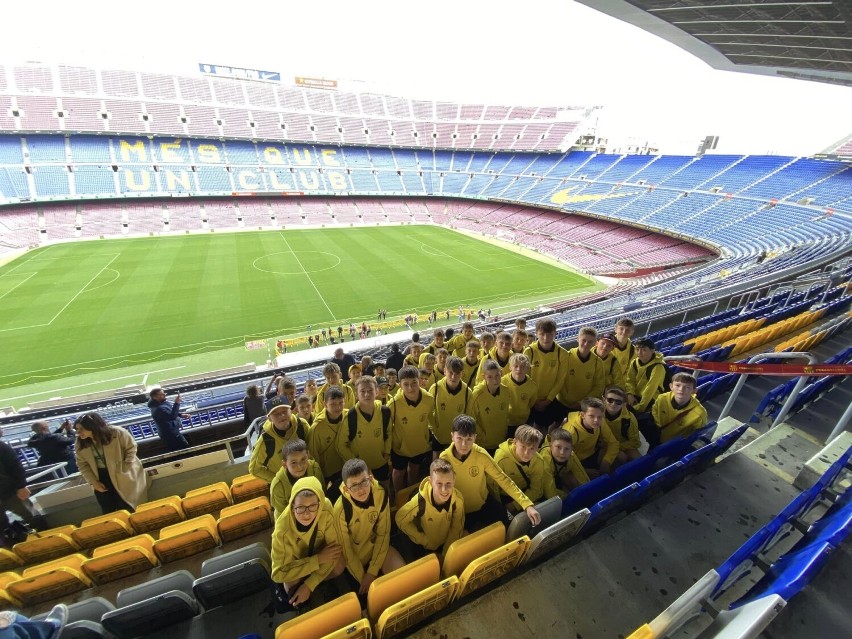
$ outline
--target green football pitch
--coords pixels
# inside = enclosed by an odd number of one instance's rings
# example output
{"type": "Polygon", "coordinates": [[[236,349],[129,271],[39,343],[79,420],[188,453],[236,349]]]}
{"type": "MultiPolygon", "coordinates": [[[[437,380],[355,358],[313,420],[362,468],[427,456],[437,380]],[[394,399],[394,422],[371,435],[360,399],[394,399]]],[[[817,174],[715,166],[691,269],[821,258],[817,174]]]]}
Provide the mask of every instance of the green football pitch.
{"type": "Polygon", "coordinates": [[[327,327],[375,321],[377,309],[386,308],[388,321],[417,311],[422,321],[431,310],[439,310],[439,324],[446,324],[446,309],[453,309],[451,322],[455,322],[459,305],[492,310],[496,314],[545,304],[597,289],[601,285],[554,262],[522,251],[435,226],[388,227],[217,233],[134,239],[100,240],[50,245],[30,252],[0,268],[0,336],[4,361],[0,373],[0,405],[20,405],[58,395],[69,396],[132,384],[147,383],[268,359],[267,350],[247,351],[246,341],[299,336],[327,327]]]}

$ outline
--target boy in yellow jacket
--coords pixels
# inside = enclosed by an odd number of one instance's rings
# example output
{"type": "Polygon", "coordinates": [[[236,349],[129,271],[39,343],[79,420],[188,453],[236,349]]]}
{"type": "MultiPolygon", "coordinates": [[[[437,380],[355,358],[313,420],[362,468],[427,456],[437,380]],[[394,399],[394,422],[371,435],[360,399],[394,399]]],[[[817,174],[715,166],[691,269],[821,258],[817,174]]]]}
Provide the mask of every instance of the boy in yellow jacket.
{"type": "Polygon", "coordinates": [[[367,375],[362,377],[355,383],[358,400],[356,406],[348,411],[341,427],[338,431],[336,443],[338,453],[344,461],[356,458],[364,459],[372,475],[381,483],[385,490],[389,490],[390,429],[391,411],[389,407],[383,406],[377,398],[377,384],[374,377],[367,375]]]}
{"type": "Polygon", "coordinates": [[[567,411],[562,404],[555,400],[564,385],[568,373],[567,362],[567,351],[555,342],[556,324],[552,319],[544,318],[536,321],[535,334],[537,340],[525,348],[524,353],[530,362],[531,368],[529,373],[538,386],[538,397],[529,417],[530,423],[545,433],[563,420],[567,411]]]}
{"type": "Polygon", "coordinates": [[[578,346],[567,351],[567,367],[568,371],[562,388],[557,399],[570,411],[578,411],[580,402],[583,398],[591,396],[598,397],[602,394],[605,385],[604,380],[605,374],[603,361],[592,351],[597,339],[597,333],[595,329],[587,326],[580,329],[578,336],[578,346]]]}
{"type": "Polygon", "coordinates": [[[389,544],[391,529],[390,505],[387,493],[371,474],[366,461],[355,458],[347,461],[342,468],[341,496],[336,502],[334,510],[338,523],[348,571],[359,584],[359,594],[366,594],[371,584],[380,573],[386,574],[403,566],[404,562],[398,551],[389,544]]]}
{"type": "MultiPolygon", "coordinates": [[[[494,458],[498,465],[532,502],[536,503],[556,495],[556,488],[551,476],[549,482],[544,458],[538,454],[543,438],[541,432],[531,426],[523,425],[517,428],[513,439],[506,440],[498,448],[494,458]]],[[[511,500],[496,484],[492,484],[493,494],[512,510],[511,500]]]]}
{"type": "Polygon", "coordinates": [[[435,411],[432,418],[431,427],[431,441],[433,453],[433,459],[437,459],[440,453],[450,445],[452,421],[457,415],[468,412],[468,407],[471,397],[471,391],[466,383],[462,381],[463,365],[461,358],[453,356],[448,358],[444,368],[444,377],[430,388],[429,392],[433,396],[435,403],[435,411]]]}
{"type": "Polygon", "coordinates": [[[344,408],[344,394],[340,387],[332,386],[325,391],[324,396],[325,407],[317,414],[308,436],[308,444],[310,455],[319,465],[328,484],[328,497],[336,499],[339,495],[337,491],[340,480],[340,472],[344,462],[337,449],[337,442],[339,431],[346,428],[345,422],[346,412],[344,408]]]}
{"type": "Polygon", "coordinates": [[[593,351],[602,361],[604,365],[604,380],[605,386],[618,386],[625,389],[624,371],[619,361],[613,353],[613,351],[618,342],[614,334],[610,333],[604,333],[598,335],[593,351]]]}
{"type": "Polygon", "coordinates": [[[324,487],[325,481],[321,469],[315,460],[309,458],[307,443],[299,438],[286,442],[282,454],[284,464],[275,475],[270,487],[270,502],[274,510],[274,516],[276,520],[282,514],[290,500],[293,486],[298,479],[308,476],[317,478],[324,487]]]}
{"type": "Polygon", "coordinates": [[[419,370],[412,366],[406,366],[399,372],[401,390],[388,405],[391,411],[391,445],[392,479],[395,492],[414,484],[420,479],[420,467],[431,459],[430,428],[430,421],[434,412],[434,399],[428,392],[421,389],[419,385],[419,370]]]}
{"type": "Polygon", "coordinates": [[[619,451],[616,461],[619,465],[642,456],[639,451],[641,440],[636,416],[627,409],[627,395],[623,388],[616,386],[609,386],[604,390],[603,397],[605,411],[604,420],[606,424],[619,443],[619,451]]]}
{"type": "Polygon", "coordinates": [[[452,466],[445,460],[441,458],[431,461],[429,477],[421,482],[418,493],[398,510],[395,519],[397,526],[402,534],[400,538],[400,550],[409,562],[431,553],[440,551],[442,556],[451,544],[462,536],[465,525],[465,509],[463,497],[455,487],[455,474],[452,466]]]}
{"type": "Polygon", "coordinates": [[[539,452],[545,463],[545,468],[548,476],[546,482],[552,483],[557,495],[563,498],[573,489],[590,481],[588,475],[573,450],[573,441],[569,432],[562,429],[554,429],[548,437],[549,443],[539,452]]]}
{"type": "Polygon", "coordinates": [[[562,428],[571,434],[574,445],[574,451],[590,478],[594,478],[602,474],[608,474],[619,452],[618,440],[614,437],[604,420],[604,410],[603,403],[599,398],[584,398],[581,404],[581,411],[569,414],[562,428]]]}
{"type": "Polygon", "coordinates": [[[474,388],[471,397],[469,414],[477,421],[477,433],[480,444],[491,456],[495,453],[498,446],[506,440],[509,423],[509,401],[510,397],[508,388],[501,378],[502,374],[499,364],[494,360],[488,359],[483,364],[485,380],[474,388]]]}
{"type": "Polygon", "coordinates": [[[345,568],[344,556],[337,524],[331,503],[326,499],[319,481],[316,477],[303,477],[294,484],[289,504],[276,522],[272,537],[271,557],[272,561],[271,579],[285,591],[288,604],[297,607],[307,601],[320,582],[341,574],[345,568]]]}
{"type": "Polygon", "coordinates": [[[664,442],[677,437],[685,436],[706,425],[708,419],[706,410],[700,403],[695,395],[696,383],[695,377],[686,372],[681,372],[674,375],[670,385],[671,391],[659,395],[652,409],[652,413],[656,427],[659,433],[659,440],[648,443],[653,446],[660,442],[664,442]]]}
{"type": "Polygon", "coordinates": [[[449,462],[454,470],[458,489],[464,498],[466,525],[467,532],[473,532],[498,521],[508,525],[508,515],[504,506],[488,492],[487,480],[491,480],[511,498],[519,508],[525,510],[532,524],[537,525],[541,520],[540,515],[528,498],[497,464],[484,448],[476,445],[477,427],[475,419],[468,415],[459,415],[454,419],[452,427],[452,445],[440,454],[440,458],[449,462]]]}
{"type": "Polygon", "coordinates": [[[502,380],[506,387],[509,397],[509,424],[508,435],[513,436],[517,427],[527,423],[538,396],[538,384],[529,376],[530,364],[528,359],[523,353],[513,353],[510,358],[510,373],[503,376],[502,380]]]}
{"type": "Polygon", "coordinates": [[[271,401],[267,420],[263,426],[263,431],[254,446],[248,469],[252,475],[271,483],[282,466],[281,451],[287,442],[297,439],[305,439],[309,430],[305,421],[293,414],[288,398],[284,396],[277,396],[271,401]]]}

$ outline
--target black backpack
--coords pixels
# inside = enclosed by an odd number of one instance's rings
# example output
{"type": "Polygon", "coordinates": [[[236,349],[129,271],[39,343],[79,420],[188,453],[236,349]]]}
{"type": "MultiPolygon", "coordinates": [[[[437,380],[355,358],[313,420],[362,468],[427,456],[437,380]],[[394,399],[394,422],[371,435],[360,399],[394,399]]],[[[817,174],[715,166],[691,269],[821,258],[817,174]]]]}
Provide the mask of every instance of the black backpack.
{"type": "MultiPolygon", "coordinates": [[[[350,444],[354,440],[357,433],[357,407],[347,413],[348,435],[350,444]]],[[[383,440],[387,441],[388,435],[388,431],[391,415],[391,409],[387,406],[380,406],[381,411],[383,435],[383,440]]]]}

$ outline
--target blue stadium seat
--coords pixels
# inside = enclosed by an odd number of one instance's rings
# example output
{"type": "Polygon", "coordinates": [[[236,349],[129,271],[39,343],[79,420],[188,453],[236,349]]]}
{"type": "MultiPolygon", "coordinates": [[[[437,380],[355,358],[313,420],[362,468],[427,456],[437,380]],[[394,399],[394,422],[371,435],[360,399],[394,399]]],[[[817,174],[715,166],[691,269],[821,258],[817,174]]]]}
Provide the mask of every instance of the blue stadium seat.
{"type": "Polygon", "coordinates": [[[590,534],[599,528],[615,515],[628,509],[634,502],[640,487],[639,483],[632,483],[592,505],[590,509],[590,516],[581,532],[584,536],[590,534]]]}

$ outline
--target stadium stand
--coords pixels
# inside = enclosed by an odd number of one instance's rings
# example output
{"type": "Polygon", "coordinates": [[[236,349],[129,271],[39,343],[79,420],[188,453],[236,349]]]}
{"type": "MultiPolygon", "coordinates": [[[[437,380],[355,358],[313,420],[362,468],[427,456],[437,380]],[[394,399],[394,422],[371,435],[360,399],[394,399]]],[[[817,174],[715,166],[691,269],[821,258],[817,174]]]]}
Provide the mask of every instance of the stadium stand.
{"type": "MultiPolygon", "coordinates": [[[[562,341],[586,323],[609,331],[615,318],[627,312],[647,330],[653,321],[666,324],[652,335],[665,355],[693,355],[706,362],[721,362],[762,350],[830,349],[831,361],[850,362],[848,349],[837,348],[837,338],[849,323],[849,264],[837,259],[849,251],[852,168],[836,161],[772,156],[636,156],[564,151],[580,123],[553,120],[571,109],[470,105],[249,84],[230,80],[63,67],[57,73],[29,64],[10,71],[0,105],[0,166],[0,228],[0,253],[12,253],[57,239],[293,225],[435,223],[515,242],[597,274],[623,277],[617,286],[553,308],[562,341]],[[827,283],[764,293],[766,285],[816,270],[827,283]],[[294,190],[313,197],[225,198],[233,193],[269,195],[294,190]],[[719,310],[723,299],[750,291],[756,294],[734,308],[719,310]],[[153,139],[79,134],[105,132],[152,134],[153,139]],[[47,131],[69,131],[69,138],[43,134],[47,131]],[[298,140],[299,145],[256,140],[298,140]],[[150,199],[116,199],[124,193],[150,199]],[[115,200],[92,203],[93,194],[115,200]],[[697,309],[714,309],[696,320],[697,309]]],[[[461,604],[482,616],[485,599],[466,596],[492,581],[534,593],[526,566],[538,564],[541,583],[555,583],[546,571],[561,566],[560,584],[573,569],[621,585],[648,568],[642,556],[632,566],[602,566],[599,557],[613,556],[629,546],[660,550],[678,525],[719,535],[700,539],[702,554],[691,562],[703,568],[732,540],[790,495],[781,465],[771,480],[757,474],[733,449],[757,434],[735,420],[669,443],[570,494],[541,529],[502,540],[503,529],[466,537],[440,568],[434,556],[380,580],[367,598],[368,620],[353,597],[336,599],[279,627],[277,633],[340,630],[347,637],[392,634],[425,619],[431,635],[462,632],[461,604]],[[682,516],[709,500],[705,486],[730,489],[724,497],[756,518],[741,524],[724,501],[702,526],[682,516]],[[737,477],[753,479],[770,494],[764,498],[737,494],[737,477]],[[537,563],[570,545],[570,565],[537,563]]],[[[106,597],[85,622],[128,636],[172,624],[177,637],[191,628],[208,637],[242,619],[239,635],[273,627],[254,610],[230,607],[241,596],[269,590],[269,556],[250,556],[213,572],[203,566],[254,540],[269,546],[268,485],[244,477],[246,460],[231,442],[216,471],[178,476],[175,484],[154,481],[152,499],[135,512],[91,519],[73,512],[74,525],[48,531],[1,556],[0,600],[36,609],[59,597],[106,597]]],[[[766,576],[711,622],[723,626],[769,595],[787,600],[812,579],[848,530],[848,495],[809,524],[799,543],[767,564],[766,576]]],[[[182,427],[194,437],[242,431],[242,395],[247,380],[268,382],[272,372],[251,372],[242,378],[188,386],[184,397],[194,407],[182,427]]],[[[144,406],[93,400],[93,406],[130,431],[146,452],[156,451],[157,433],[144,406]]],[[[625,630],[665,605],[667,591],[647,589],[600,620],[625,630]]],[[[29,469],[35,467],[37,455],[23,444],[35,412],[4,420],[5,434],[29,469]]],[[[793,411],[811,411],[811,403],[838,393],[839,377],[811,377],[793,411]]],[[[698,394],[706,402],[729,392],[737,378],[728,372],[700,376],[698,394]]],[[[756,415],[769,420],[792,390],[789,384],[767,389],[756,415]]],[[[514,608],[500,595],[501,610],[485,612],[511,635],[522,597],[514,591],[514,608]]],[[[697,578],[694,566],[668,565],[665,586],[697,578]]],[[[593,607],[580,595],[565,603],[582,625],[593,607]]],[[[79,414],[84,403],[50,409],[50,416],[79,414]]],[[[289,371],[301,387],[316,368],[289,371]]],[[[601,594],[587,582],[577,590],[601,594]]]]}

